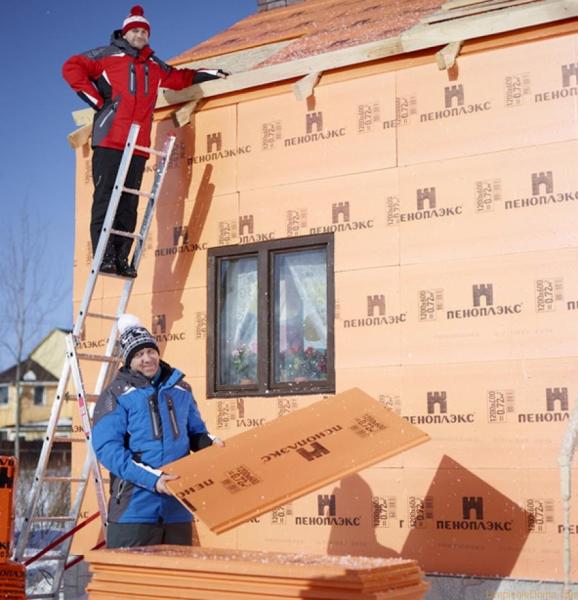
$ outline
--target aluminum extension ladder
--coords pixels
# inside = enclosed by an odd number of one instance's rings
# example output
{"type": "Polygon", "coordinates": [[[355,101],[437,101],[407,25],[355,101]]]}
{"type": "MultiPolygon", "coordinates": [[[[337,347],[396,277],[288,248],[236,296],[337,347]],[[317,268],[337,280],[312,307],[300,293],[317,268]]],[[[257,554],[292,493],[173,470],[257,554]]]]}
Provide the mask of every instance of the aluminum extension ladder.
{"type": "Polygon", "coordinates": [[[94,403],[109,380],[112,366],[120,362],[116,351],[117,323],[120,316],[125,312],[134,282],[132,278],[100,273],[100,268],[111,234],[134,239],[136,243],[132,264],[138,270],[145,243],[153,218],[156,201],[161,189],[175,141],[175,136],[168,136],[161,151],[136,145],[140,125],[132,124],[119,167],[109,205],[77,317],[72,332],[66,339],[67,350],[65,359],[35,475],[21,532],[15,549],[14,560],[28,565],[37,560],[48,561],[56,563],[49,592],[27,594],[27,598],[59,598],[65,570],[80,561],[84,557],[76,557],[69,561],[70,550],[74,533],[100,516],[104,533],[106,525],[106,502],[102,478],[92,445],[92,431],[89,404],[94,408],[94,403]],[[47,476],[47,469],[50,455],[62,406],[67,396],[66,390],[71,376],[73,381],[86,445],[86,457],[80,478],[47,476]],[[41,489],[50,483],[63,481],[79,484],[68,515],[54,516],[38,516],[38,503],[41,489]],[[149,198],[139,233],[130,233],[116,230],[112,228],[122,192],[126,192],[149,198]],[[88,311],[99,275],[126,279],[115,315],[101,314],[88,311]],[[140,150],[159,157],[151,193],[124,187],[134,150],[140,150]],[[104,355],[76,353],[86,318],[109,320],[112,324],[104,355]],[[65,523],[66,529],[62,535],[41,551],[33,554],[27,552],[34,522],[48,522],[65,523]],[[79,363],[84,360],[102,362],[93,394],[86,394],[79,363]],[[99,511],[79,524],[81,508],[88,484],[91,478],[95,485],[99,511]],[[51,552],[55,548],[59,548],[58,552],[51,552]]]}

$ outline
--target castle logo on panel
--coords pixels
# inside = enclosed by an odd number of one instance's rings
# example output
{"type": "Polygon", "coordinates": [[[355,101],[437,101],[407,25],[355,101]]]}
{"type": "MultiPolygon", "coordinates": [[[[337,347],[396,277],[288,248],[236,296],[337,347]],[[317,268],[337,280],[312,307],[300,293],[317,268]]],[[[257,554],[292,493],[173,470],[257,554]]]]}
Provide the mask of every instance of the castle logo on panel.
{"type": "Polygon", "coordinates": [[[545,389],[544,402],[544,411],[531,413],[518,413],[518,423],[537,423],[560,422],[569,420],[569,396],[567,387],[549,387],[545,389]]]}
{"type": "Polygon", "coordinates": [[[446,310],[446,319],[464,319],[484,317],[512,315],[522,313],[522,303],[508,304],[494,304],[494,287],[492,283],[485,283],[472,285],[472,307],[446,310]]]}
{"type": "Polygon", "coordinates": [[[569,63],[560,66],[560,87],[549,91],[537,93],[533,96],[536,103],[553,101],[571,97],[578,96],[578,63],[569,63]]]}
{"type": "Polygon", "coordinates": [[[172,331],[172,329],[167,332],[167,321],[166,314],[155,314],[152,319],[152,324],[151,331],[157,342],[179,341],[183,341],[186,339],[186,335],[185,331],[172,331]]]}
{"type": "Polygon", "coordinates": [[[425,221],[445,217],[454,217],[463,214],[463,204],[451,206],[440,206],[436,187],[433,186],[416,189],[416,210],[407,212],[401,212],[400,201],[398,197],[387,197],[386,213],[387,223],[389,225],[419,221],[425,221]]]}
{"type": "Polygon", "coordinates": [[[485,506],[485,500],[483,496],[463,496],[461,499],[460,514],[461,518],[448,519],[442,520],[436,520],[436,529],[445,530],[464,530],[502,532],[513,532],[513,520],[496,520],[489,518],[485,506]]]}
{"type": "Polygon", "coordinates": [[[251,145],[247,145],[234,147],[225,146],[222,132],[207,133],[205,139],[205,152],[188,158],[188,165],[213,162],[251,153],[252,149],[251,145]]]}
{"type": "Polygon", "coordinates": [[[389,325],[396,325],[406,322],[407,317],[407,313],[391,314],[386,313],[386,299],[384,294],[374,294],[366,296],[366,303],[367,309],[365,315],[360,315],[353,318],[343,319],[343,327],[348,328],[378,327],[389,325]]]}
{"type": "Polygon", "coordinates": [[[242,244],[260,242],[275,239],[275,232],[255,232],[255,217],[253,214],[239,215],[238,225],[239,237],[239,242],[242,244]]]}
{"type": "Polygon", "coordinates": [[[403,415],[403,418],[415,425],[422,425],[426,424],[431,425],[446,424],[450,425],[465,424],[470,424],[475,422],[475,417],[474,413],[465,413],[453,412],[449,410],[450,404],[448,401],[448,395],[446,391],[428,391],[425,404],[426,412],[415,415],[403,415]]]}
{"type": "Polygon", "coordinates": [[[340,515],[337,508],[337,500],[335,494],[317,494],[317,514],[305,516],[295,516],[295,525],[316,526],[324,526],[357,527],[361,525],[361,515],[349,516],[340,515]]]}
{"type": "Polygon", "coordinates": [[[463,84],[453,84],[444,88],[444,103],[443,108],[429,112],[420,114],[420,122],[434,121],[463,116],[467,116],[478,113],[489,111],[492,107],[489,99],[483,102],[471,104],[466,102],[465,93],[465,88],[463,84]]]}
{"type": "Polygon", "coordinates": [[[193,253],[206,250],[208,246],[208,244],[199,240],[193,240],[193,238],[190,234],[190,229],[186,226],[179,225],[172,228],[172,245],[167,247],[157,248],[155,251],[155,257],[172,256],[183,253],[193,253]]]}
{"type": "Polygon", "coordinates": [[[528,188],[532,195],[512,200],[506,200],[505,205],[506,210],[520,209],[541,206],[550,206],[555,205],[560,206],[572,203],[578,199],[578,191],[574,190],[557,190],[554,183],[554,176],[553,171],[549,170],[532,173],[528,188]]]}

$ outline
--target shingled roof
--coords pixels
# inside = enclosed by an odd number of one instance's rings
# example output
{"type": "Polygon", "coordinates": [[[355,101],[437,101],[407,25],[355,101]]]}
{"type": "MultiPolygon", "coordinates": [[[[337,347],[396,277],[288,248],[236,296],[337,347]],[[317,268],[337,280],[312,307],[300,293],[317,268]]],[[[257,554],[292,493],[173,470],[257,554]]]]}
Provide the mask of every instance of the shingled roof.
{"type": "Polygon", "coordinates": [[[174,58],[171,64],[179,64],[285,41],[282,49],[255,67],[280,63],[395,36],[417,24],[421,18],[439,9],[444,4],[443,0],[395,0],[387,2],[380,0],[305,0],[287,7],[254,14],[240,21],[228,29],[174,58]]]}

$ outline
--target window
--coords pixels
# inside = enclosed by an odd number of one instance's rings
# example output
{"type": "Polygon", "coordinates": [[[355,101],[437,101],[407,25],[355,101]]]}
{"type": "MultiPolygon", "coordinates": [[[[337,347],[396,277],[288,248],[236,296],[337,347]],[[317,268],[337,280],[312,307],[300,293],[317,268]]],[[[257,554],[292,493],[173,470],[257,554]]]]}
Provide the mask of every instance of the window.
{"type": "Polygon", "coordinates": [[[293,238],[246,245],[215,248],[209,251],[208,322],[208,396],[224,396],[334,392],[335,387],[333,329],[334,307],[333,258],[333,235],[329,234],[293,238]]]}
{"type": "Polygon", "coordinates": [[[35,406],[40,405],[44,405],[45,403],[45,387],[40,385],[38,385],[33,387],[33,402],[35,406]]]}
{"type": "Polygon", "coordinates": [[[9,386],[7,385],[0,385],[0,406],[5,405],[7,405],[9,401],[9,386]]]}

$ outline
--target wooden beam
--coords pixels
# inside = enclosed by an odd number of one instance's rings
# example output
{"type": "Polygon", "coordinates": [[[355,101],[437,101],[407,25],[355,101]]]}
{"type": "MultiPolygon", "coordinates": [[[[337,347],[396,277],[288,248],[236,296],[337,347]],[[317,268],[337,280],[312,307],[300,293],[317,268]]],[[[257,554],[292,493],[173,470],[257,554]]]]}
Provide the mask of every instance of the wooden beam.
{"type": "Polygon", "coordinates": [[[71,133],[67,137],[67,139],[72,148],[77,148],[82,146],[87,143],[90,138],[92,129],[91,125],[85,125],[71,133]]]}
{"type": "Polygon", "coordinates": [[[459,19],[451,20],[431,25],[419,24],[402,33],[400,37],[404,51],[409,52],[439,45],[444,45],[453,42],[488,36],[578,16],[578,3],[574,0],[544,0],[543,2],[515,7],[459,19]]]}
{"type": "Polygon", "coordinates": [[[468,5],[464,7],[456,7],[451,9],[447,9],[442,6],[442,9],[421,19],[420,22],[429,25],[448,20],[474,16],[478,14],[488,13],[499,10],[504,10],[516,6],[542,2],[542,0],[491,0],[485,2],[472,5],[468,5]]]}
{"type": "Polygon", "coordinates": [[[300,101],[306,100],[308,98],[313,95],[313,91],[319,80],[322,74],[321,72],[314,72],[304,77],[295,83],[293,87],[293,91],[296,98],[300,101]]]}
{"type": "Polygon", "coordinates": [[[176,127],[182,127],[190,122],[191,116],[201,99],[195,100],[186,104],[172,114],[172,121],[176,127]]]}
{"type": "Polygon", "coordinates": [[[436,61],[440,70],[448,70],[452,68],[455,64],[458,55],[464,42],[460,41],[458,42],[453,42],[449,44],[436,53],[436,61]]]}
{"type": "Polygon", "coordinates": [[[93,119],[95,112],[93,108],[86,108],[88,109],[83,109],[72,112],[72,116],[75,124],[78,126],[91,125],[93,121],[93,119]]]}

